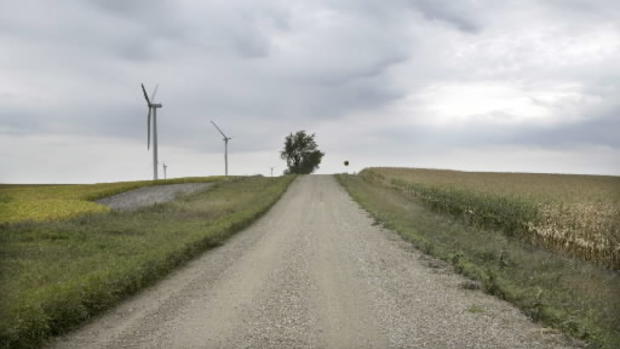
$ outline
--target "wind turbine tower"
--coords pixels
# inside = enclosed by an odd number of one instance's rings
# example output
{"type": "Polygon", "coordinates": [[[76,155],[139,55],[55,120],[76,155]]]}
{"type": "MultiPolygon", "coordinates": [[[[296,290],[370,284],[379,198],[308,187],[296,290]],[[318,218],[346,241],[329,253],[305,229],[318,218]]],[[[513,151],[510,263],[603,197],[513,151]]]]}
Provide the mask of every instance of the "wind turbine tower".
{"type": "Polygon", "coordinates": [[[228,168],[227,149],[228,141],[232,139],[231,137],[226,136],[223,132],[217,125],[214,121],[210,121],[213,125],[219,132],[223,137],[223,138],[225,145],[225,176],[228,176],[228,168]]]}
{"type": "Polygon", "coordinates": [[[158,85],[156,85],[152,93],[150,99],[143,84],[141,84],[142,90],[148,107],[147,122],[147,148],[148,150],[151,142],[151,121],[152,119],[153,139],[153,170],[154,172],[153,177],[154,181],[158,179],[158,154],[157,131],[157,124],[156,120],[157,114],[157,109],[162,107],[162,104],[154,103],[155,96],[157,92],[158,85]]]}
{"type": "Polygon", "coordinates": [[[163,163],[163,169],[164,175],[164,179],[167,179],[167,167],[168,167],[164,161],[163,163]]]}

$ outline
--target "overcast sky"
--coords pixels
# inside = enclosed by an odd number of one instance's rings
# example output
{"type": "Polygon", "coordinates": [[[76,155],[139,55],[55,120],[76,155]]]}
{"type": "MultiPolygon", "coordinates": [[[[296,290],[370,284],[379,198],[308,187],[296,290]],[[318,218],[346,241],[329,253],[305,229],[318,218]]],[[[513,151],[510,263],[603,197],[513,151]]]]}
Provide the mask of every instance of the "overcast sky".
{"type": "Polygon", "coordinates": [[[223,174],[223,141],[208,120],[215,120],[230,137],[229,164],[231,174],[268,174],[272,166],[278,174],[286,167],[278,154],[286,134],[302,129],[315,134],[320,148],[326,153],[318,173],[344,172],[343,160],[351,161],[350,172],[370,166],[400,166],[502,171],[620,174],[620,0],[520,0],[516,1],[394,0],[244,1],[0,0],[0,183],[81,183],[152,178],[152,155],[146,148],[146,105],[139,86],[143,81],[149,90],[160,83],[156,100],[164,105],[158,112],[159,158],[168,164],[169,177],[223,174]]]}

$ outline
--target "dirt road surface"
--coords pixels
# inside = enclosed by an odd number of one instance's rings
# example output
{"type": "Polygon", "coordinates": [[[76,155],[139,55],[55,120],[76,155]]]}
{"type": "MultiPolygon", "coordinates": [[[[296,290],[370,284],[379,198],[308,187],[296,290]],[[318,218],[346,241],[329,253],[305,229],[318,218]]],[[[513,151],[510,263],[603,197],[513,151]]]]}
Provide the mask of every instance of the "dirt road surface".
{"type": "Polygon", "coordinates": [[[421,254],[393,233],[372,225],[372,221],[330,176],[306,176],[297,179],[278,203],[258,222],[235,236],[223,246],[206,253],[157,284],[76,331],[49,345],[54,348],[436,348],[570,348],[562,337],[530,321],[511,305],[475,290],[466,290],[459,286],[464,280],[448,267],[421,254]]]}
{"type": "Polygon", "coordinates": [[[184,183],[180,184],[174,184],[149,186],[127,191],[122,193],[101,199],[95,202],[105,205],[115,210],[131,211],[139,208],[153,205],[158,203],[162,203],[174,200],[177,196],[186,195],[201,190],[205,190],[214,183],[184,183]]]}

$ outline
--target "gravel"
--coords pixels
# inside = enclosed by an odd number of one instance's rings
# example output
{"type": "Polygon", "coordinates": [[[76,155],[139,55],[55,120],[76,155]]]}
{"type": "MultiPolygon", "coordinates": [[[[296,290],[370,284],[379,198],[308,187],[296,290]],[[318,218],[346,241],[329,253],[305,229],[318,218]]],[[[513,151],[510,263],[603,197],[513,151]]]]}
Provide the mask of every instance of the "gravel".
{"type": "Polygon", "coordinates": [[[105,205],[115,210],[131,211],[143,207],[149,206],[160,203],[171,201],[180,196],[207,189],[213,183],[185,183],[181,184],[174,184],[149,186],[127,191],[122,193],[101,199],[95,202],[105,205]]]}
{"type": "Polygon", "coordinates": [[[457,348],[574,348],[578,346],[561,335],[532,322],[513,306],[478,290],[461,287],[467,280],[453,272],[448,265],[424,255],[399,238],[396,233],[372,225],[372,221],[330,176],[305,176],[296,180],[283,197],[265,216],[222,246],[204,254],[156,285],[120,305],[77,331],[50,343],[51,348],[457,348]]]}

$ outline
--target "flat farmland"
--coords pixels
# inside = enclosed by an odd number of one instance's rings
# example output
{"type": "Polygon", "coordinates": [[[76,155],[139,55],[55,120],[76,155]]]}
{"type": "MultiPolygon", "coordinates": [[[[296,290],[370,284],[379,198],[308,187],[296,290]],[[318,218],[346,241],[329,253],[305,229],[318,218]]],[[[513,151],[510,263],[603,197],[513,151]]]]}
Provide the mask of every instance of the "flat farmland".
{"type": "Polygon", "coordinates": [[[476,225],[500,230],[511,236],[516,236],[530,243],[591,261],[612,269],[620,269],[620,177],[608,176],[511,173],[467,172],[440,170],[397,168],[373,168],[362,171],[361,176],[384,183],[416,196],[433,209],[456,216],[476,225]]]}
{"type": "MultiPolygon", "coordinates": [[[[226,238],[249,224],[269,209],[284,192],[294,176],[273,178],[243,177],[217,181],[207,190],[180,197],[173,201],[131,211],[106,210],[101,212],[85,212],[60,218],[40,220],[32,219],[0,224],[0,339],[0,348],[30,348],[39,346],[45,338],[62,333],[99,313],[156,281],[178,266],[207,249],[221,245],[226,238]]],[[[109,194],[120,188],[126,189],[128,185],[120,183],[90,186],[25,186],[13,191],[29,197],[42,196],[69,197],[83,198],[87,195],[99,196],[103,190],[109,194]]],[[[133,187],[142,183],[128,184],[133,187]]]]}
{"type": "Polygon", "coordinates": [[[620,275],[617,270],[618,250],[617,192],[618,177],[500,173],[478,173],[438,170],[391,168],[369,168],[356,175],[339,175],[338,179],[354,199],[373,216],[376,224],[395,231],[423,252],[450,263],[456,271],[467,276],[486,292],[517,305],[529,317],[577,338],[583,339],[594,348],[618,348],[620,341],[620,275]],[[544,236],[544,227],[555,229],[557,236],[544,236]],[[583,206],[596,208],[600,211],[580,210],[583,206]]]}
{"type": "Polygon", "coordinates": [[[131,190],[154,185],[215,182],[222,179],[221,175],[209,177],[192,177],[153,181],[133,181],[109,183],[65,185],[20,185],[0,184],[0,223],[12,223],[29,220],[36,221],[43,221],[70,218],[81,214],[109,212],[109,208],[93,201],[131,190]]]}

